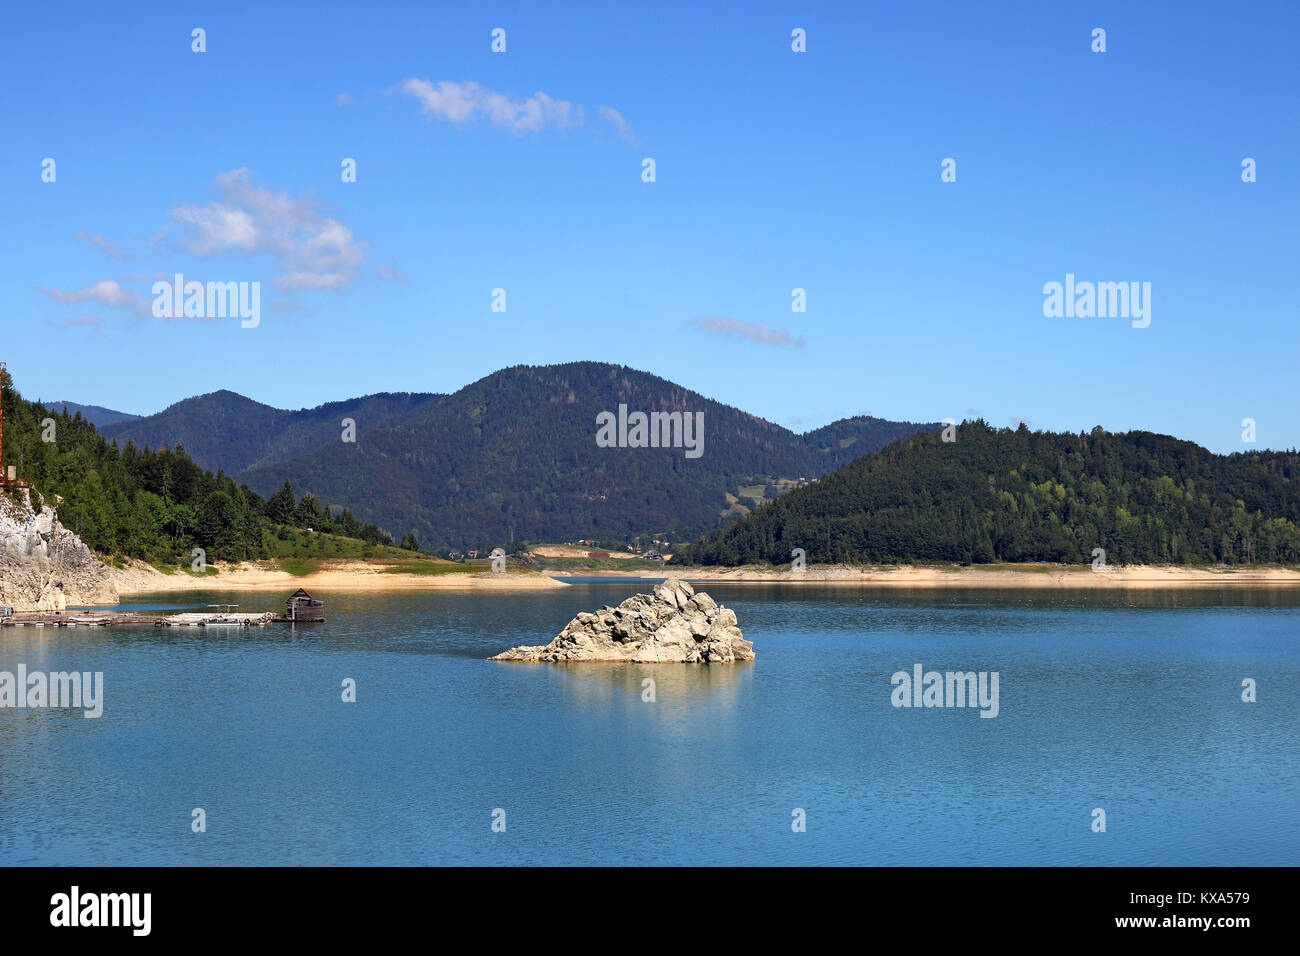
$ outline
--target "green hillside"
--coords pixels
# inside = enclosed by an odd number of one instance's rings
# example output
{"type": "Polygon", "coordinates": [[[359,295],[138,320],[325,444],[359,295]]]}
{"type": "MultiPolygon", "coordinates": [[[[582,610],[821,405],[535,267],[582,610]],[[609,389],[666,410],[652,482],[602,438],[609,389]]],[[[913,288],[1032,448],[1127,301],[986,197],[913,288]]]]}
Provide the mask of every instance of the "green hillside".
{"type": "Polygon", "coordinates": [[[390,537],[373,524],[363,524],[345,510],[336,515],[311,494],[298,499],[288,487],[267,500],[223,474],[203,470],[190,459],[182,446],[151,451],[128,442],[122,449],[105,439],[79,412],[69,416],[21,399],[7,372],[2,380],[4,466],[15,465],[19,476],[30,483],[39,500],[56,503],[60,521],[98,552],[142,558],[160,565],[190,564],[192,548],[204,548],[208,562],[292,556],[353,555],[370,548],[393,545],[390,537]],[[330,541],[334,535],[349,541],[330,541]]]}
{"type": "Polygon", "coordinates": [[[675,551],[673,563],[719,565],[758,563],[789,564],[793,548],[804,548],[808,562],[888,563],[901,562],[1091,562],[1094,548],[1105,549],[1107,563],[1240,564],[1300,564],[1300,455],[1293,451],[1215,455],[1192,443],[1148,432],[1067,434],[991,428],[982,421],[960,425],[955,443],[943,443],[939,434],[916,434],[851,464],[675,551]]]}

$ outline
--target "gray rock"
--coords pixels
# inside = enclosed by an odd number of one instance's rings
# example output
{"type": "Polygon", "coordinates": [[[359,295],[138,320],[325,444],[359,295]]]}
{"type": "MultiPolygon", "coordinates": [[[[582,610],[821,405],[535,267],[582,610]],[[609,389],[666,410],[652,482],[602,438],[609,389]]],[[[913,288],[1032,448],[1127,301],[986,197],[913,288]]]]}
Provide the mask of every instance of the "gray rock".
{"type": "Polygon", "coordinates": [[[61,525],[53,508],[43,503],[37,512],[30,492],[24,491],[20,496],[0,495],[0,605],[11,605],[20,610],[59,611],[71,604],[117,603],[117,592],[112,583],[109,570],[77,536],[61,525]]]}
{"type": "Polygon", "coordinates": [[[692,602],[698,608],[706,613],[711,613],[717,606],[711,597],[705,593],[701,592],[693,595],[692,602]]]}
{"type": "Polygon", "coordinates": [[[548,646],[517,646],[495,656],[490,660],[538,662],[725,663],[755,660],[752,642],[745,641],[733,611],[720,605],[703,592],[696,592],[688,583],[674,578],[656,585],[650,594],[636,594],[615,608],[605,607],[594,613],[582,612],[570,622],[548,646]]]}

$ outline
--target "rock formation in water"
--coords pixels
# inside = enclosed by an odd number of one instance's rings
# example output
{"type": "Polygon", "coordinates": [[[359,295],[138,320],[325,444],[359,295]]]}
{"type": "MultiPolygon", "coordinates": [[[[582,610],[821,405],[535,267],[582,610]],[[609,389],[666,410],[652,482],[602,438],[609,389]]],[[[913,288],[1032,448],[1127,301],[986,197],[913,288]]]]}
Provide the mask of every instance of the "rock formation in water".
{"type": "Polygon", "coordinates": [[[744,639],[734,612],[720,605],[703,592],[696,592],[687,582],[673,578],[654,586],[651,594],[634,594],[615,609],[607,606],[594,613],[582,612],[549,645],[516,647],[495,656],[490,660],[540,662],[613,662],[652,663],[657,662],[720,663],[754,660],[753,644],[744,639]]]}
{"type": "Polygon", "coordinates": [[[31,501],[31,492],[23,491],[18,497],[0,492],[0,605],[12,606],[19,610],[60,611],[69,605],[117,603],[117,594],[108,569],[78,537],[60,524],[53,509],[45,504],[37,512],[31,501]]]}

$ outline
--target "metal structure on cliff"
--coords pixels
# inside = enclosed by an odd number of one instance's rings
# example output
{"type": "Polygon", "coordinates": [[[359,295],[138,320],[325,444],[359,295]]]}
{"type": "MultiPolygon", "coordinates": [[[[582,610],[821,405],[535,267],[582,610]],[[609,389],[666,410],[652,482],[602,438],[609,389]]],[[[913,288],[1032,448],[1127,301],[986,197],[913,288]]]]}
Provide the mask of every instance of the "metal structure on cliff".
{"type": "Polygon", "coordinates": [[[4,379],[6,371],[6,363],[0,360],[0,485],[6,484],[5,470],[3,464],[3,399],[4,379]]]}
{"type": "Polygon", "coordinates": [[[12,466],[5,467],[3,455],[3,422],[4,410],[3,405],[4,385],[3,385],[6,372],[6,365],[5,361],[0,361],[0,486],[28,487],[27,482],[16,477],[16,468],[12,466]]]}

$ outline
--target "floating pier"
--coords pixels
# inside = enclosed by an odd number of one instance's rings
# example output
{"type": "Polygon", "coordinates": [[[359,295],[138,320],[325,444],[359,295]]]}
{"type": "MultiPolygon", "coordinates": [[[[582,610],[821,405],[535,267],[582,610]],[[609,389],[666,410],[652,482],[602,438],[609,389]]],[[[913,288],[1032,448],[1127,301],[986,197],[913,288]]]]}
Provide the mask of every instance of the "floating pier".
{"type": "Polygon", "coordinates": [[[212,614],[200,612],[189,612],[169,614],[147,614],[136,612],[93,611],[71,612],[18,612],[0,619],[0,626],[104,627],[111,626],[148,626],[161,627],[184,626],[213,626],[230,627],[261,626],[271,623],[289,622],[287,618],[271,612],[255,613],[228,613],[212,614]]]}
{"type": "Polygon", "coordinates": [[[300,589],[288,600],[286,614],[271,612],[234,612],[235,605],[210,605],[216,611],[155,614],[131,612],[82,610],[59,612],[11,612],[0,617],[0,626],[71,627],[147,626],[160,627],[188,626],[224,628],[262,626],[275,623],[297,623],[307,621],[324,621],[323,604],[300,589]]]}

